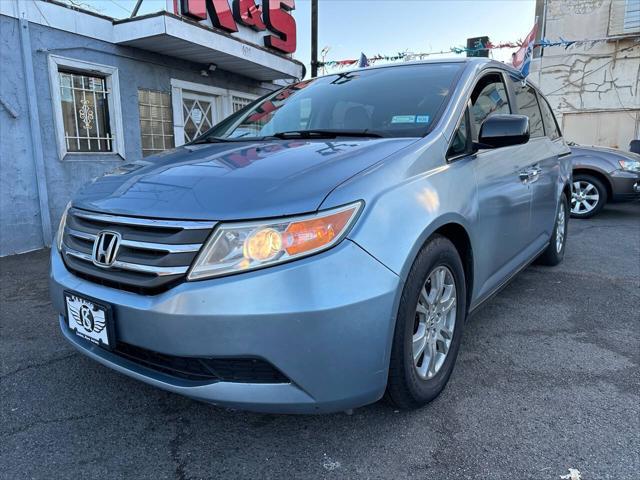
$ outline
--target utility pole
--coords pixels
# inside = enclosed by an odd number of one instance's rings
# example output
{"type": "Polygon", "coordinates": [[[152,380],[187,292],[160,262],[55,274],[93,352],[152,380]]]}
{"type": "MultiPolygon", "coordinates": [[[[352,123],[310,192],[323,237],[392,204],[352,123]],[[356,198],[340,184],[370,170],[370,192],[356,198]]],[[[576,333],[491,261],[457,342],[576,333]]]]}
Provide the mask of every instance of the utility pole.
{"type": "Polygon", "coordinates": [[[318,0],[311,0],[311,77],[318,77],[318,0]]]}

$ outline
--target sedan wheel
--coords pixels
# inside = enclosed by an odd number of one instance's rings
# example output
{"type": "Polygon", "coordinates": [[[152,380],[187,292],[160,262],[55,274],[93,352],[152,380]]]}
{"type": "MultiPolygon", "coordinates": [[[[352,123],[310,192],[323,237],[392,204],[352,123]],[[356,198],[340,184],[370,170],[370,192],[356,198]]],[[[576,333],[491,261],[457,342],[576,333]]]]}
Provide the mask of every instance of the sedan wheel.
{"type": "Polygon", "coordinates": [[[574,175],[572,187],[571,206],[571,216],[577,218],[588,218],[598,213],[604,206],[607,201],[607,190],[600,179],[590,174],[579,173],[574,175]]]}
{"type": "Polygon", "coordinates": [[[584,181],[577,181],[573,183],[572,198],[572,213],[580,215],[588,214],[595,209],[600,199],[600,196],[597,189],[593,184],[583,180],[584,181]]]}

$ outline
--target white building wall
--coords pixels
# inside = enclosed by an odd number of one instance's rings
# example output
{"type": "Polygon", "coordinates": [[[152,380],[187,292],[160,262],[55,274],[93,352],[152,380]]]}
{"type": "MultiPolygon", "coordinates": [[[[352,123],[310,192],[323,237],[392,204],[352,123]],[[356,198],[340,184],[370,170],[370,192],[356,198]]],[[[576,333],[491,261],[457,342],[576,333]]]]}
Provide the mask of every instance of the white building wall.
{"type": "Polygon", "coordinates": [[[549,40],[607,39],[607,41],[566,47],[544,47],[541,56],[533,61],[531,78],[545,93],[556,113],[567,139],[582,144],[603,145],[627,150],[630,140],[640,138],[640,29],[623,32],[624,14],[627,0],[546,0],[543,17],[539,19],[543,37],[549,40]]]}

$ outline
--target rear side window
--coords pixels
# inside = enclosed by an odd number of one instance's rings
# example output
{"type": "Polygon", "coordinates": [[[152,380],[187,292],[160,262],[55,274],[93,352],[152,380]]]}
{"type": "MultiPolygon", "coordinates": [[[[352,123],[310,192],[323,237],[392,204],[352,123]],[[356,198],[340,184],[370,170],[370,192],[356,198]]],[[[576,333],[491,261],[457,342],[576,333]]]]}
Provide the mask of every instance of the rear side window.
{"type": "Polygon", "coordinates": [[[471,110],[470,108],[473,136],[473,140],[477,141],[481,126],[483,121],[493,114],[507,114],[511,113],[505,86],[500,74],[495,73],[484,76],[476,86],[471,96],[471,110]]]}
{"type": "Polygon", "coordinates": [[[542,96],[538,96],[540,104],[544,125],[545,130],[548,137],[552,140],[554,140],[561,137],[561,133],[559,129],[551,108],[546,100],[542,96]]]}
{"type": "Polygon", "coordinates": [[[534,90],[528,85],[523,85],[519,82],[514,85],[515,95],[515,99],[518,110],[521,115],[525,115],[529,117],[530,129],[530,137],[533,138],[542,137],[545,135],[542,117],[536,94],[534,90]]]}

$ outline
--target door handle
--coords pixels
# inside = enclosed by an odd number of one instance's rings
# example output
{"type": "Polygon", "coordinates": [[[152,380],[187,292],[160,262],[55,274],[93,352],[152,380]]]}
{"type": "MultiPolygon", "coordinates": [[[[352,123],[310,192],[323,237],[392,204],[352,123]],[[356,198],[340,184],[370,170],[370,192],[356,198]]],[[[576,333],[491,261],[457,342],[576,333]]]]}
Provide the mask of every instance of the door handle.
{"type": "Polygon", "coordinates": [[[539,178],[539,176],[542,171],[542,169],[536,165],[525,170],[519,172],[519,179],[524,183],[532,183],[536,182],[539,178]]]}
{"type": "Polygon", "coordinates": [[[529,183],[531,183],[536,182],[539,178],[540,173],[542,172],[542,169],[536,165],[528,169],[529,183]]]}

